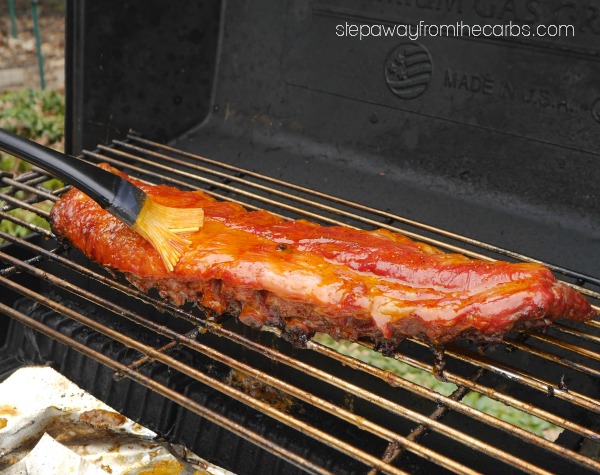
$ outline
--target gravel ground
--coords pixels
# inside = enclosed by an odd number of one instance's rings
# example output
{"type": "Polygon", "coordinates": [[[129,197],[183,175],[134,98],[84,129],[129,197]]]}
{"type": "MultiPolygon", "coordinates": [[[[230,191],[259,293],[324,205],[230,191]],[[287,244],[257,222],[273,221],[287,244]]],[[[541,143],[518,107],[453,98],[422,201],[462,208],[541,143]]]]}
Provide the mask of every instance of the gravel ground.
{"type": "MultiPolygon", "coordinates": [[[[16,14],[17,38],[13,37],[11,33],[11,22],[7,2],[0,2],[0,93],[7,90],[23,88],[39,88],[41,83],[40,78],[34,31],[31,5],[30,1],[16,1],[16,14]]],[[[44,67],[44,75],[47,88],[59,91],[64,90],[64,1],[47,1],[38,3],[39,28],[42,46],[42,52],[44,67]]]]}

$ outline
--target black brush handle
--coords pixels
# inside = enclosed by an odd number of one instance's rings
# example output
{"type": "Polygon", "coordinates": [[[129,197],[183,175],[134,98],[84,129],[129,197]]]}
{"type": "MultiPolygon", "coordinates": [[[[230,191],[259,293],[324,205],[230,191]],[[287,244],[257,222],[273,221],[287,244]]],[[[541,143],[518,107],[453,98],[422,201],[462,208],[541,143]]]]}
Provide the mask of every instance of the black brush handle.
{"type": "Polygon", "coordinates": [[[4,130],[0,128],[0,150],[12,155],[37,166],[52,174],[64,182],[74,186],[86,194],[104,208],[118,215],[127,222],[134,223],[140,207],[143,203],[144,195],[142,191],[120,177],[89,163],[75,157],[64,154],[4,130]]]}

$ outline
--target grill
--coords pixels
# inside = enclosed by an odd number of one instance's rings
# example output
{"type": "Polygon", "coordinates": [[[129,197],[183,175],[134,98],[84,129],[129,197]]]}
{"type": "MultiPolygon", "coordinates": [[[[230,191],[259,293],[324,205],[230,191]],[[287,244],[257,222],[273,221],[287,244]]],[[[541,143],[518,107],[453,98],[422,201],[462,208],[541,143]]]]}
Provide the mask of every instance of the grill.
{"type": "MultiPolygon", "coordinates": [[[[9,209],[21,208],[48,217],[35,203],[55,200],[64,190],[50,192],[43,186],[48,177],[36,170],[17,178],[2,176],[4,206],[1,216],[38,234],[32,238],[1,237],[12,244],[0,251],[2,266],[0,282],[13,299],[3,299],[2,312],[58,342],[52,342],[21,327],[13,329],[4,350],[22,360],[52,359],[60,370],[167,437],[203,454],[208,446],[217,463],[251,474],[246,463],[264,463],[273,471],[288,470],[290,465],[312,473],[405,473],[413,471],[475,473],[491,465],[499,470],[544,473],[567,470],[599,471],[598,449],[600,399],[598,395],[600,320],[585,324],[559,323],[546,333],[531,332],[510,336],[505,344],[488,349],[456,344],[446,348],[443,376],[457,388],[442,393],[345,354],[342,348],[325,345],[317,338],[300,351],[279,337],[276,330],[257,332],[231,320],[218,321],[193,308],[180,309],[140,293],[104,271],[90,267],[79,254],[57,243],[52,233],[11,216],[9,209]],[[473,391],[565,429],[554,442],[480,411],[465,402],[473,391]],[[239,442],[226,447],[232,436],[239,442]]],[[[265,207],[286,217],[306,217],[327,224],[387,228],[433,244],[479,258],[530,259],[502,249],[377,210],[167,146],[130,134],[127,138],[82,154],[91,161],[107,163],[152,182],[163,182],[187,189],[204,189],[217,198],[238,201],[251,208],[265,207]]],[[[441,369],[433,354],[418,341],[406,341],[389,357],[428,373],[441,369]]],[[[598,303],[600,280],[555,266],[553,270],[598,303]]]]}
{"type": "MultiPolygon", "coordinates": [[[[584,2],[523,2],[315,0],[230,0],[180,1],[176,10],[162,0],[139,2],[116,0],[66,0],[66,151],[95,163],[106,162],[142,180],[209,192],[213,196],[284,216],[366,229],[385,228],[450,251],[481,259],[543,262],[561,279],[588,296],[597,311],[600,304],[598,124],[600,120],[599,50],[590,7],[584,2]],[[564,16],[576,23],[576,38],[378,38],[335,37],[338,24],[501,23],[512,14],[515,23],[551,23],[564,16]]],[[[580,324],[560,320],[544,333],[532,330],[509,335],[504,344],[489,347],[460,342],[439,350],[408,339],[385,358],[367,340],[349,346],[318,335],[298,349],[274,329],[257,331],[225,316],[216,317],[191,306],[176,309],[154,294],[144,295],[58,240],[39,221],[25,222],[16,211],[30,211],[46,221],[49,207],[65,190],[48,190],[48,176],[36,169],[21,176],[0,175],[0,219],[21,228],[20,237],[0,234],[0,378],[29,363],[50,365],[116,410],[209,461],[237,473],[597,473],[600,469],[600,320],[580,324]],[[530,428],[541,421],[553,429],[542,438],[530,428]]]]}

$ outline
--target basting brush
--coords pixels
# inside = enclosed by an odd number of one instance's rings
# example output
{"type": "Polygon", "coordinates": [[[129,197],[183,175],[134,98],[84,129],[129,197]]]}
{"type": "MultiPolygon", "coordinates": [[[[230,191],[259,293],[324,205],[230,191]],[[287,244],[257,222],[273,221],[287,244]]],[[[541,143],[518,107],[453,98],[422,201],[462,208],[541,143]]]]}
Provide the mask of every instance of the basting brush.
{"type": "Polygon", "coordinates": [[[177,234],[197,231],[202,227],[204,214],[202,208],[176,208],[162,205],[156,202],[140,188],[122,178],[85,161],[59,152],[0,129],[0,150],[33,164],[52,174],[64,182],[74,186],[86,194],[106,210],[129,226],[152,244],[159,254],[166,268],[171,272],[185,251],[191,242],[177,234]]]}

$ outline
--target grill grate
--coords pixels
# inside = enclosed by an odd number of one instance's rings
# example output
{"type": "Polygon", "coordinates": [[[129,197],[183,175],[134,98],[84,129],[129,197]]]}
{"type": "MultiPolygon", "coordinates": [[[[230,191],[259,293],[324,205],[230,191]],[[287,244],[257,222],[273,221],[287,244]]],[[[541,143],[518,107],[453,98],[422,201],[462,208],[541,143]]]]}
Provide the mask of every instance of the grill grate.
{"type": "MultiPolygon", "coordinates": [[[[130,378],[236,435],[312,474],[343,471],[330,461],[340,458],[347,472],[407,473],[417,466],[433,471],[476,473],[488,464],[501,462],[508,472],[551,473],[561,468],[592,472],[600,470],[600,461],[592,455],[600,440],[598,379],[600,375],[600,321],[596,319],[586,324],[560,323],[544,334],[533,331],[508,337],[506,344],[487,349],[459,343],[446,348],[444,378],[457,388],[440,392],[391,372],[384,364],[384,370],[315,339],[308,342],[308,350],[296,350],[276,335],[253,331],[231,320],[215,322],[195,309],[180,309],[139,292],[57,244],[51,232],[14,216],[9,210],[20,209],[34,212],[46,220],[49,214],[37,204],[55,201],[64,189],[51,192],[42,186],[48,177],[36,170],[16,178],[3,175],[0,217],[44,237],[43,242],[0,233],[0,237],[13,245],[0,249],[0,283],[15,295],[24,296],[106,337],[132,352],[127,361],[95,348],[2,301],[0,311],[114,370],[117,376],[130,378]],[[278,438],[197,401],[192,395],[155,380],[151,369],[161,365],[250,408],[253,414],[266,415],[265,426],[275,420],[295,436],[316,440],[329,462],[280,442],[278,438]],[[554,424],[564,431],[554,442],[488,414],[468,403],[470,394],[481,394],[506,406],[554,424]],[[71,300],[86,303],[80,307],[71,305],[71,300]],[[54,294],[66,296],[62,303],[54,294]]],[[[139,178],[189,189],[201,188],[217,198],[238,202],[251,209],[264,208],[284,216],[357,227],[383,227],[448,250],[478,258],[534,261],[526,256],[364,206],[165,146],[132,134],[127,139],[83,153],[92,162],[106,162],[139,178]]],[[[432,353],[420,341],[406,340],[390,358],[427,373],[437,371],[432,353]]],[[[590,297],[598,311],[600,279],[546,263],[564,280],[590,297]]],[[[368,354],[369,343],[364,341],[362,352],[368,354]]]]}

